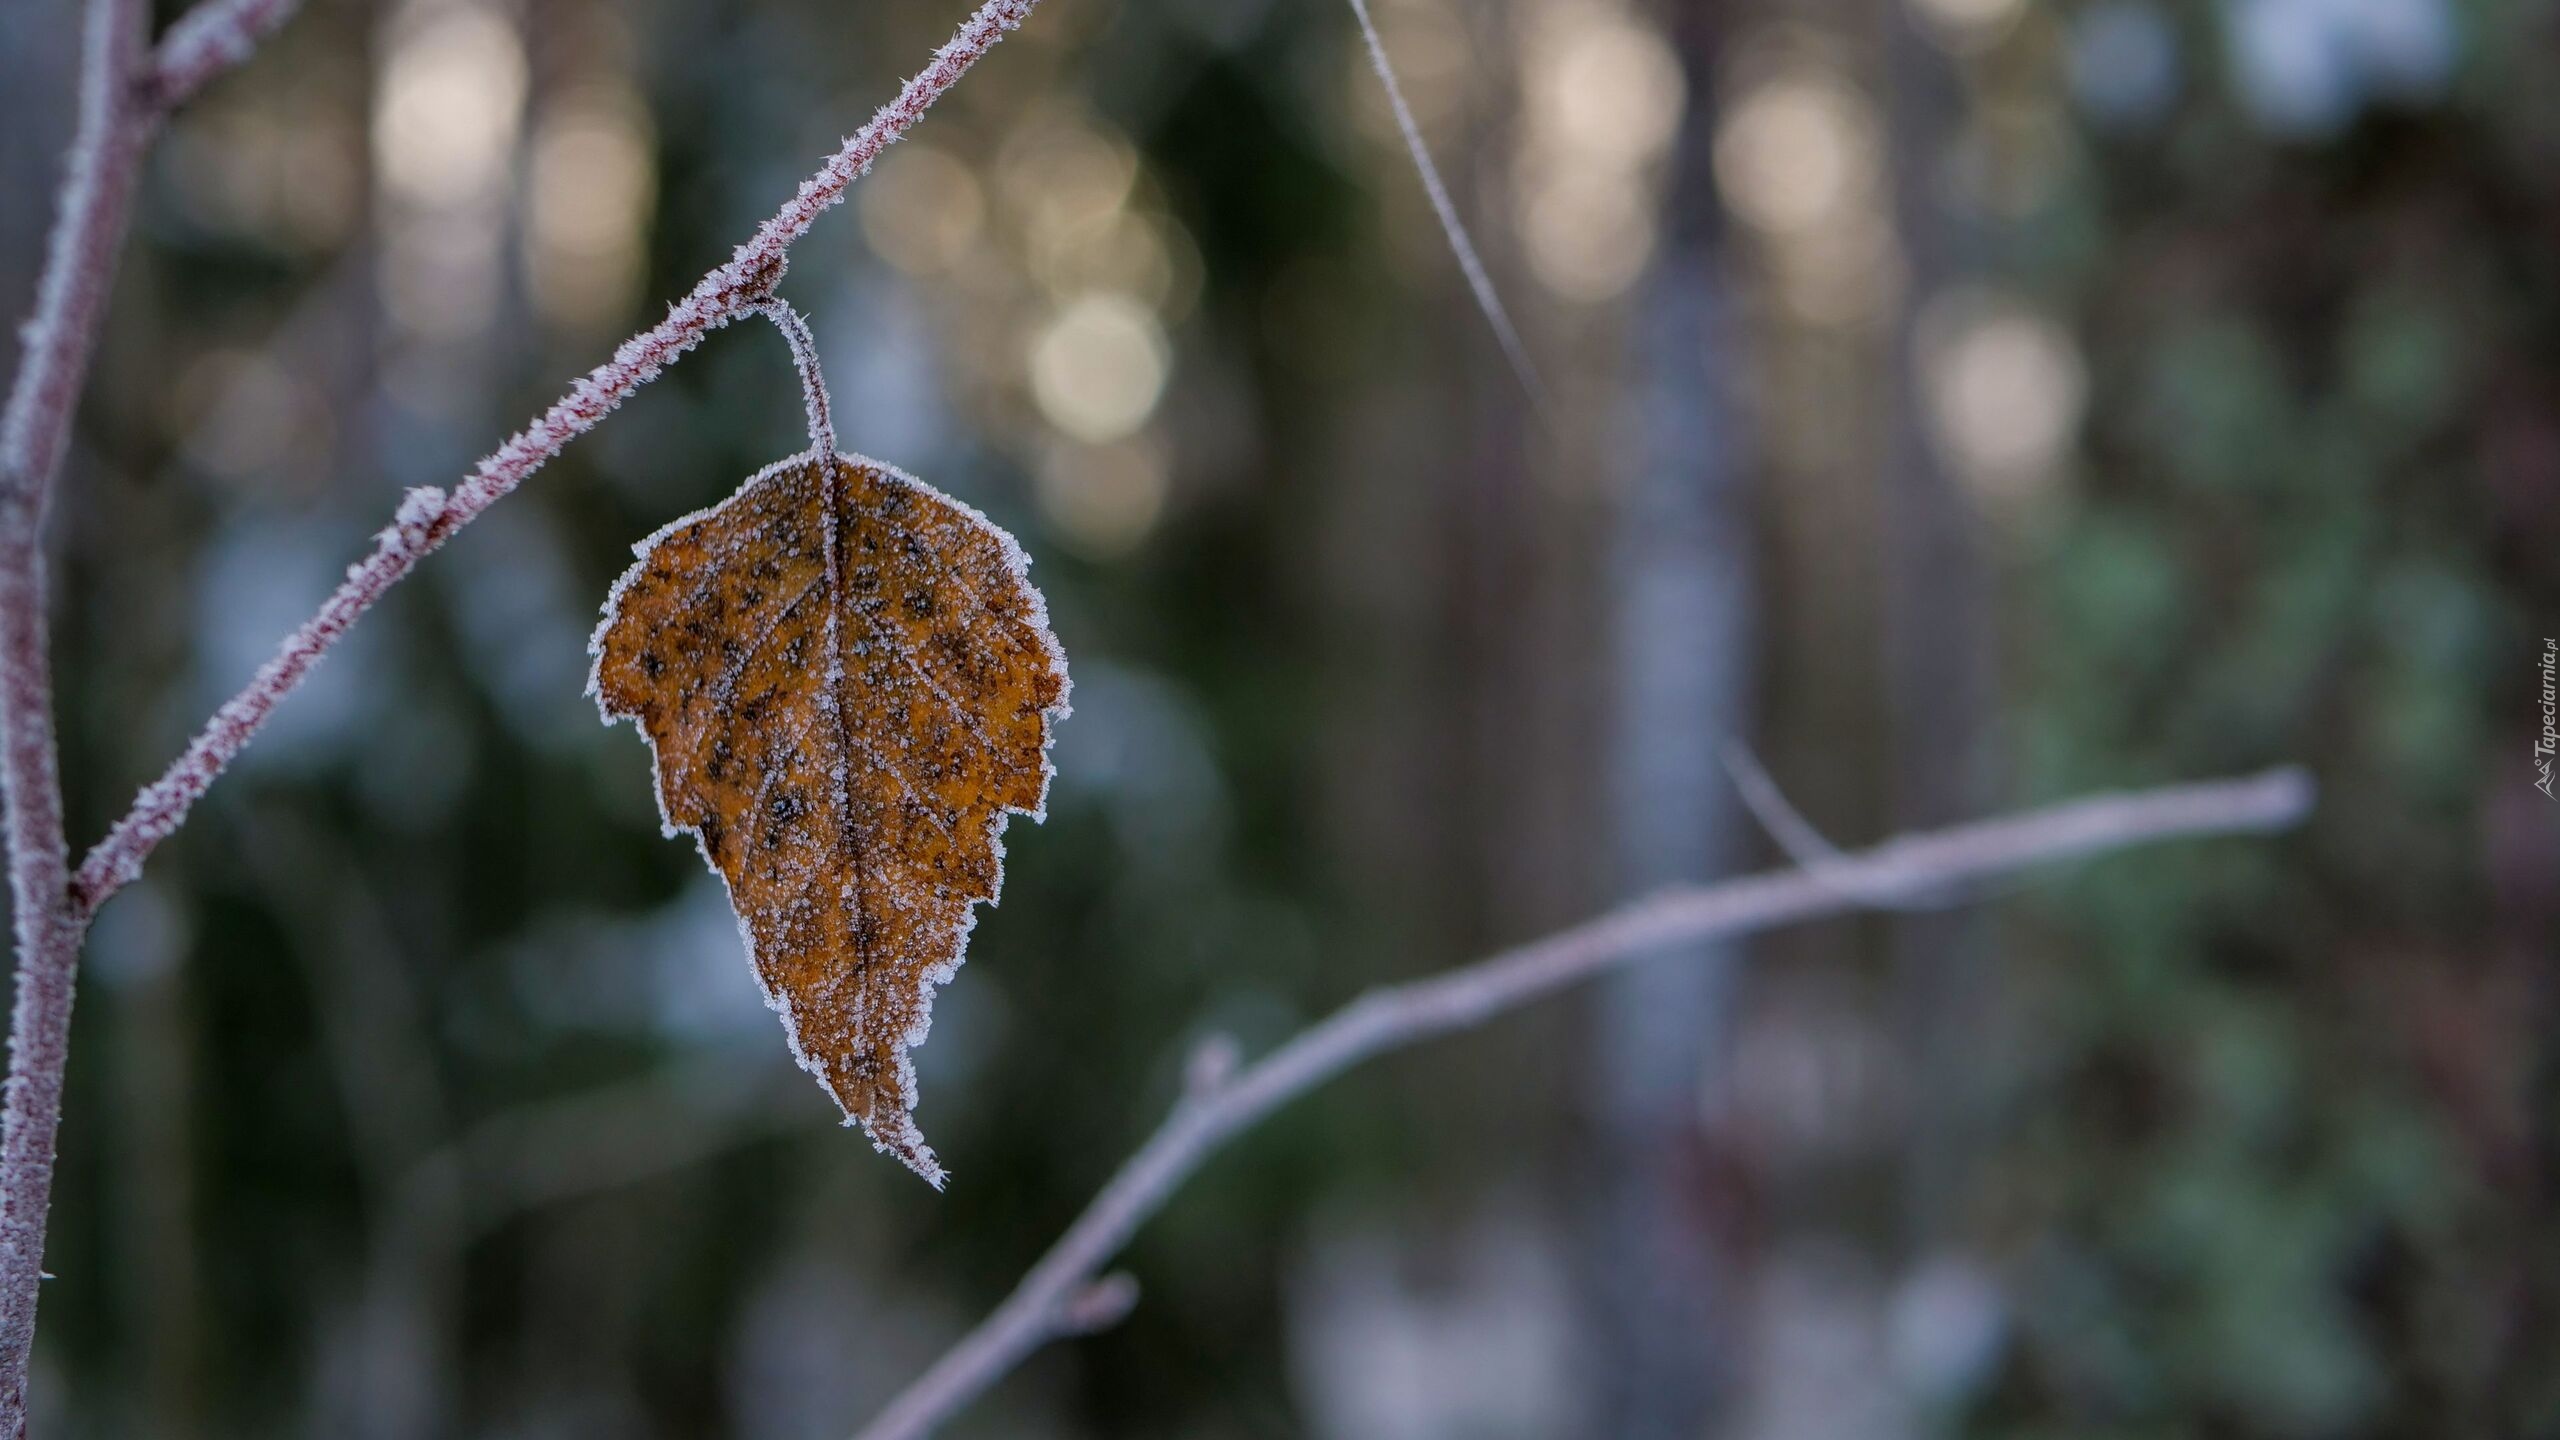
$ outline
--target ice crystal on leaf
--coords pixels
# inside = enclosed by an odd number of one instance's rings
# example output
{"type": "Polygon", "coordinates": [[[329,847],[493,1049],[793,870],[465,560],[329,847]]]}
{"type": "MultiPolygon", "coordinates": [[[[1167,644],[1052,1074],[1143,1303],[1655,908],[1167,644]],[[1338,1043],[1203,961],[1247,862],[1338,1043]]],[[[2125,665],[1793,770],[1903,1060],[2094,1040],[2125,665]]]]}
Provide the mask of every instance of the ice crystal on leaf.
{"type": "Polygon", "coordinates": [[[800,1061],[876,1143],[939,1187],[944,1175],[909,1115],[916,1097],[910,1050],[926,1038],[933,993],[960,965],[975,903],[997,898],[1007,815],[1041,815],[1054,722],[1066,713],[1066,669],[1020,547],[982,514],[891,468],[868,460],[808,453],[766,469],[720,505],[677,521],[638,546],[639,559],[615,587],[594,640],[593,690],[607,720],[632,718],[650,741],[667,832],[688,831],[727,886],[755,969],[800,1061]]]}

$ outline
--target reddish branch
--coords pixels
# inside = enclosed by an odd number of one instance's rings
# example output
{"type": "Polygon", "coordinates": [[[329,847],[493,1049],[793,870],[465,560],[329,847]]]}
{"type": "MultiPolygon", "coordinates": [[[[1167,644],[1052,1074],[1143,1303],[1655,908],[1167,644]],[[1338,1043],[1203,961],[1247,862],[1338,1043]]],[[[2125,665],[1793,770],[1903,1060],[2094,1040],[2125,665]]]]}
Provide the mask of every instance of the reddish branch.
{"type": "Polygon", "coordinates": [[[152,124],[133,83],[142,63],[147,17],[138,0],[91,0],[84,33],[79,117],[20,368],[0,423],[0,791],[4,791],[17,964],[4,1130],[0,1130],[0,1437],[22,1436],[82,920],[68,895],[67,854],[57,762],[41,530],[46,498],[62,454],[126,222],[140,154],[152,124]]]}

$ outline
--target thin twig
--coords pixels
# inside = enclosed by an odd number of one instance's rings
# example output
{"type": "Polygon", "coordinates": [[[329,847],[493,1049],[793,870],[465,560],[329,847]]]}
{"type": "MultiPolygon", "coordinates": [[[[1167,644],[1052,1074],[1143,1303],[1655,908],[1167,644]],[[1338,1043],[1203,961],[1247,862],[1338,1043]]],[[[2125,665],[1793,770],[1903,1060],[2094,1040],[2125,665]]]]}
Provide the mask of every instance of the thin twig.
{"type": "Polygon", "coordinates": [[[174,22],[163,37],[141,82],[143,104],[163,112],[186,102],[213,79],[248,60],[262,40],[282,26],[297,11],[302,0],[203,0],[174,22]]]}
{"type": "MultiPolygon", "coordinates": [[[[1830,875],[1846,889],[1848,882],[1837,875],[1843,853],[1803,816],[1746,746],[1734,741],[1724,746],[1723,761],[1742,800],[1789,861],[1801,870],[1817,876],[1830,875]]],[[[1924,909],[1952,902],[1953,897],[1924,897],[1898,892],[1867,891],[1853,896],[1864,906],[1877,909],[1905,910],[1924,909]]]]}
{"type": "Polygon", "coordinates": [[[46,497],[63,452],[130,203],[146,123],[137,120],[131,81],[141,58],[147,15],[138,0],[90,0],[84,34],[79,116],[22,361],[0,427],[0,788],[4,788],[16,948],[16,987],[0,1155],[0,1438],[22,1436],[82,922],[71,902],[54,718],[42,536],[46,497]]]}
{"type": "Polygon", "coordinates": [[[836,435],[832,422],[832,408],[815,339],[805,321],[789,303],[777,297],[760,310],[778,328],[789,347],[801,382],[813,456],[822,461],[832,460],[836,453],[836,435]]]}
{"type": "Polygon", "coordinates": [[[139,874],[144,858],[182,824],[188,811],[316,663],[377,600],[450,536],[490,507],[711,332],[765,306],[786,268],[789,248],[953,83],[1034,10],[1039,0],[985,0],[924,68],[858,131],[725,263],[706,274],[658,325],[628,340],[534,421],[485,459],[448,494],[431,486],[411,491],[391,525],[315,615],[286,640],[245,689],[224,704],[162,777],[141,791],[131,809],[85,857],[72,887],[78,904],[87,912],[139,874]]]}
{"type": "Polygon", "coordinates": [[[1421,135],[1420,129],[1403,93],[1366,0],[1349,0],[1368,54],[1389,101],[1396,122],[1436,216],[1479,309],[1483,312],[1518,380],[1537,406],[1545,408],[1546,391],[1521,339],[1490,278],[1421,135]]]}
{"type": "Polygon", "coordinates": [[[1861,893],[1907,893],[2176,838],[2283,830],[2307,815],[2314,791],[2305,773],[2288,768],[2248,778],[2091,798],[2032,812],[1899,839],[1840,857],[1826,875],[1792,869],[1660,894],[1521,947],[1425,980],[1371,991],[1212,1090],[1190,1092],[1000,1305],[887,1407],[857,1440],[907,1440],[927,1434],[1041,1346],[1072,1330],[1079,1316],[1073,1303],[1101,1267],[1219,1146],[1305,1092],[1372,1056],[1466,1028],[1666,946],[1758,932],[1780,925],[1866,907],[1861,893]]]}

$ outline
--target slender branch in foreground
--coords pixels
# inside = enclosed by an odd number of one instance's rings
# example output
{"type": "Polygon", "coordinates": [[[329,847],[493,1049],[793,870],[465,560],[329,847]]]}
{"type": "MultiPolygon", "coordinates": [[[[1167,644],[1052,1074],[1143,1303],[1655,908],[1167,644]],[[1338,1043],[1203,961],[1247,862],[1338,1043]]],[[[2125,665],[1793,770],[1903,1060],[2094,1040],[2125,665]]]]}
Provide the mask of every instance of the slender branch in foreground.
{"type": "Polygon", "coordinates": [[[0,1437],[22,1437],[82,923],[71,902],[56,740],[41,534],[46,497],[66,443],[125,223],[148,122],[138,118],[131,80],[140,64],[148,15],[138,0],[90,0],[84,29],[79,114],[20,367],[0,421],[0,790],[6,790],[8,864],[14,916],[16,981],[0,1155],[0,1437]]]}
{"type": "Polygon", "coordinates": [[[929,62],[723,264],[713,269],[654,327],[628,340],[534,421],[485,459],[449,493],[431,486],[412,490],[368,556],[350,568],[346,580],[241,691],[222,706],[162,777],[141,791],[131,809],[87,855],[72,885],[83,914],[137,876],[147,855],[182,824],[188,811],[316,663],[376,601],[423,559],[702,340],[707,334],[767,305],[787,265],[788,250],[870,165],[982,56],[1030,15],[1039,0],[985,0],[929,62]]]}
{"type": "Polygon", "coordinates": [[[1222,1082],[1191,1087],[1159,1130],[1129,1160],[999,1306],[888,1406],[857,1440],[906,1440],[929,1433],[1043,1344],[1091,1325],[1078,1304],[1100,1269],[1214,1150],[1290,1101],[1369,1057],[1463,1029],[1667,946],[1750,933],[1826,915],[1871,908],[1868,897],[1931,893],[1953,885],[2170,839],[2283,830],[2307,815],[2315,793],[2307,774],[2286,768],[2247,778],[2083,799],[2041,810],[1893,840],[1858,853],[1836,853],[1821,871],[1790,869],[1659,894],[1520,947],[1430,978],[1371,991],[1222,1082]]]}

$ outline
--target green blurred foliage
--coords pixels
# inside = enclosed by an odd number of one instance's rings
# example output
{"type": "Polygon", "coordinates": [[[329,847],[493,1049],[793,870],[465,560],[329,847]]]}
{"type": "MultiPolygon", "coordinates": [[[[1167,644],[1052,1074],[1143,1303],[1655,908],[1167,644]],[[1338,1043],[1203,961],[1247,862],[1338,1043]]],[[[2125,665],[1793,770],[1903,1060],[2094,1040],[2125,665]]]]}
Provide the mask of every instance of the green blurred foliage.
{"type": "Polygon", "coordinates": [[[2552,1433],[2560,1418],[2552,1371],[2550,1020],[2552,816],[2526,810],[2534,617],[2560,614],[2560,548],[2515,543],[2514,521],[2551,535],[2551,471],[2538,470],[2532,513],[2501,515],[2501,432],[2521,423],[2510,397],[2554,395],[2553,191],[2560,127],[2518,50],[2549,51],[2553,12],[2530,6],[2467,6],[2453,100],[2414,111],[2382,104],[2314,142],[2254,132],[2236,112],[2216,9],[2179,7],[2176,29],[2203,75],[2160,129],[2102,138],[2058,198],[2047,270],[2081,311],[2094,374],[2088,470],[2024,587],[2053,597],[2023,637],[2026,777],[2036,793],[2305,757],[2320,771],[2324,806],[2308,833],[2266,851],[2237,848],[2111,865],[2058,887],[2035,921],[2071,1020],[2022,1084],[2004,1182],[2020,1192],[2025,1338],[1974,1425],[1988,1435],[2498,1436],[2552,1433]]]}

